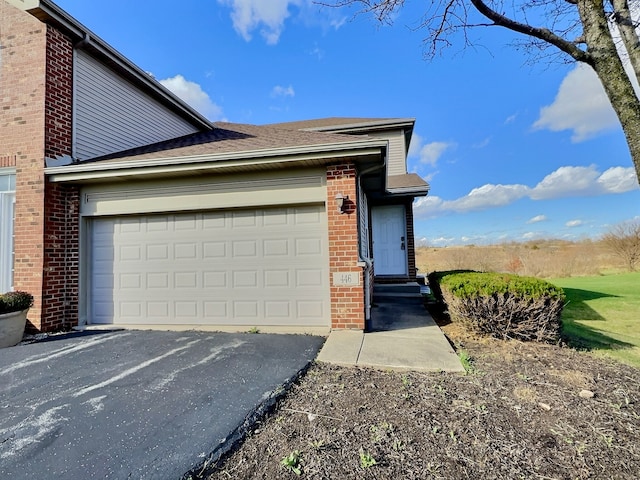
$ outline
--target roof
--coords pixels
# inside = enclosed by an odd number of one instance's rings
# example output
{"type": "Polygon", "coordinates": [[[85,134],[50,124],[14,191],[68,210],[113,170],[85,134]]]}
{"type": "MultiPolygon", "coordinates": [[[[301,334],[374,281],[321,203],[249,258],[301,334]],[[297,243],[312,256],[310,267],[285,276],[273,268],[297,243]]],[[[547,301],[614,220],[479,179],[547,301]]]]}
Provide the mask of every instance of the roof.
{"type": "MultiPolygon", "coordinates": [[[[165,158],[189,157],[203,155],[245,152],[252,152],[257,156],[263,151],[279,149],[328,145],[341,145],[352,144],[359,141],[348,135],[283,129],[272,125],[262,126],[224,122],[216,122],[214,130],[196,133],[146,146],[139,147],[89,160],[82,163],[95,162],[139,160],[165,158]]],[[[369,138],[362,136],[363,141],[369,138]]]]}
{"type": "Polygon", "coordinates": [[[151,177],[156,176],[206,174],[214,171],[239,172],[272,168],[311,167],[324,167],[328,161],[347,157],[366,166],[383,165],[388,142],[384,139],[370,137],[305,131],[295,131],[275,127],[217,122],[213,130],[193,134],[147,146],[139,147],[78,163],[62,166],[48,167],[45,172],[53,182],[89,182],[107,179],[118,180],[134,177],[151,177]]]}
{"type": "Polygon", "coordinates": [[[427,195],[431,186],[418,175],[414,173],[409,173],[407,174],[389,176],[387,180],[387,191],[392,194],[400,195],[404,194],[409,195],[427,195]]]}
{"type": "Polygon", "coordinates": [[[415,122],[414,118],[375,118],[353,117],[329,117],[317,119],[272,124],[269,126],[286,129],[293,130],[328,131],[335,132],[357,132],[369,130],[376,130],[403,127],[409,127],[412,129],[415,122]]]}

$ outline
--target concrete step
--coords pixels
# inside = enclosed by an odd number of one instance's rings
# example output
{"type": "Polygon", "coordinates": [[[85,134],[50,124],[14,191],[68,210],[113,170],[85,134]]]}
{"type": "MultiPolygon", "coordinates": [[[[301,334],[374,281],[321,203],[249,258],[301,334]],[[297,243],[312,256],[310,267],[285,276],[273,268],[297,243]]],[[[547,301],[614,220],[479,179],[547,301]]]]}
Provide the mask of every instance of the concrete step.
{"type": "Polygon", "coordinates": [[[403,294],[420,294],[420,284],[416,282],[408,282],[410,283],[387,284],[374,284],[374,295],[403,294]]]}

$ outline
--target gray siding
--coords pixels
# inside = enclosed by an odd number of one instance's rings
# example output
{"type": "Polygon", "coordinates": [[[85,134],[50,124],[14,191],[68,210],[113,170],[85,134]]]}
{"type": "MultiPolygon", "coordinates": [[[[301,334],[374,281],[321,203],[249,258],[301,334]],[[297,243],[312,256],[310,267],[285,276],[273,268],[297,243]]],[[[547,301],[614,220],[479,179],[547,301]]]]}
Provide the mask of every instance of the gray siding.
{"type": "Polygon", "coordinates": [[[388,176],[407,174],[406,163],[406,157],[407,153],[405,147],[403,130],[399,130],[376,133],[378,132],[367,133],[369,136],[377,138],[383,138],[389,140],[388,165],[388,176]]]}
{"type": "Polygon", "coordinates": [[[77,50],[75,54],[74,69],[74,157],[80,161],[193,133],[199,130],[182,118],[128,82],[122,77],[81,50],[77,50]]]}

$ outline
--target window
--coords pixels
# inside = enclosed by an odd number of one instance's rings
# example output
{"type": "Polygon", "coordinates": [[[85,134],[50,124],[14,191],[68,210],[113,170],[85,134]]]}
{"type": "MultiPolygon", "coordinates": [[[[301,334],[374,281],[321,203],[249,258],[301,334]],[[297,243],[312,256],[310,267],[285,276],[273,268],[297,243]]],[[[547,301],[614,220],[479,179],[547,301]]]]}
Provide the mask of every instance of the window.
{"type": "Polygon", "coordinates": [[[15,207],[15,175],[11,173],[4,173],[0,169],[0,293],[6,292],[12,290],[13,282],[14,256],[14,240],[13,235],[15,207]]]}

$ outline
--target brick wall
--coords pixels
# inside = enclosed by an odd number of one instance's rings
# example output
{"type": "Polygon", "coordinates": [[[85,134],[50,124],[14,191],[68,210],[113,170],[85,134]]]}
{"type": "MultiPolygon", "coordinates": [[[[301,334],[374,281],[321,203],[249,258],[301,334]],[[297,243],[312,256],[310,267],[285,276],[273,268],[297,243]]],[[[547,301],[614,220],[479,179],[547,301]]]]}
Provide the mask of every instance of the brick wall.
{"type": "Polygon", "coordinates": [[[357,265],[358,259],[358,225],[357,210],[355,202],[357,198],[356,189],[356,169],[353,163],[345,162],[327,166],[327,208],[329,239],[331,317],[332,329],[358,329],[363,330],[365,326],[364,305],[364,286],[363,269],[357,265]],[[360,286],[334,286],[332,280],[334,272],[346,272],[359,274],[360,286]],[[335,198],[339,193],[349,197],[346,207],[346,213],[339,213],[335,198]]]}
{"type": "Polygon", "coordinates": [[[14,284],[17,289],[29,291],[34,295],[34,305],[28,314],[32,329],[45,331],[58,329],[66,323],[77,321],[78,193],[76,189],[47,184],[44,173],[45,158],[71,154],[72,74],[72,44],[60,32],[42,23],[34,17],[0,0],[0,139],[0,157],[3,163],[14,163],[16,171],[16,196],[14,234],[15,244],[14,284]]]}
{"type": "Polygon", "coordinates": [[[14,232],[15,238],[15,272],[14,283],[17,289],[29,291],[34,295],[35,303],[29,314],[29,320],[39,327],[39,322],[42,303],[43,242],[44,224],[43,213],[44,197],[44,147],[46,28],[40,21],[0,0],[0,42],[1,48],[0,77],[0,139],[0,157],[15,157],[16,179],[16,195],[14,232]]]}

